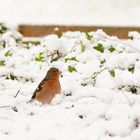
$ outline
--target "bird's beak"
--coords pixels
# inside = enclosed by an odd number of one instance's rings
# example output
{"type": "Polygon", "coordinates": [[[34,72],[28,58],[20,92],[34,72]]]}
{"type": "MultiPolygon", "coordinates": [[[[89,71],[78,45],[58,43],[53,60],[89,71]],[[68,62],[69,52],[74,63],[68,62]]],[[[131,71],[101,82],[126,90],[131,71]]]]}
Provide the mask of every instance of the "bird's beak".
{"type": "Polygon", "coordinates": [[[62,72],[60,70],[59,73],[60,77],[63,77],[62,72]]]}

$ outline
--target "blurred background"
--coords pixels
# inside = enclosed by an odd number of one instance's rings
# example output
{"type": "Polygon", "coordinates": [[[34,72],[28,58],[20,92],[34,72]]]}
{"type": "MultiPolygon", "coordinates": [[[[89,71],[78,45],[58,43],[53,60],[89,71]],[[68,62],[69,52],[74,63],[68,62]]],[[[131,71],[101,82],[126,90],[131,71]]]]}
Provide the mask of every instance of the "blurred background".
{"type": "Polygon", "coordinates": [[[140,26],[140,0],[0,0],[1,7],[0,8],[0,20],[1,22],[5,22],[11,25],[16,25],[25,23],[28,24],[28,23],[33,24],[53,24],[74,25],[104,25],[115,26],[113,25],[122,26],[140,26]]]}

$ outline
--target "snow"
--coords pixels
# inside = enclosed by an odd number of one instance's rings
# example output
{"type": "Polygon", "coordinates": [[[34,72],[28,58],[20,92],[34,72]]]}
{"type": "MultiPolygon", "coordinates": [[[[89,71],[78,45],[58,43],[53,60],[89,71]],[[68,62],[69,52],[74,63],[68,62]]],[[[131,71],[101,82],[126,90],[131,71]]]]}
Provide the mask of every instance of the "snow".
{"type": "MultiPolygon", "coordinates": [[[[139,38],[135,37],[131,40],[122,41],[115,37],[107,36],[103,31],[99,30],[96,32],[86,33],[76,32],[68,32],[59,37],[55,35],[50,35],[43,38],[40,45],[32,45],[22,44],[22,35],[17,36],[18,33],[12,32],[11,34],[6,32],[0,36],[1,41],[6,41],[6,45],[0,45],[0,62],[3,60],[0,67],[0,139],[3,140],[19,139],[24,140],[72,140],[86,140],[84,139],[93,140],[140,140],[140,67],[140,58],[139,51],[140,42],[139,38]],[[33,92],[48,70],[52,66],[58,67],[64,76],[59,78],[62,86],[62,92],[54,98],[51,104],[47,105],[42,105],[36,101],[31,104],[27,104],[31,97],[33,92]],[[11,55],[4,55],[10,50],[11,55]],[[20,38],[20,41],[16,42],[16,38],[20,38]],[[71,70],[69,66],[76,69],[71,70]],[[113,51],[108,50],[113,47],[113,51]],[[95,49],[96,46],[99,50],[95,49]]],[[[135,33],[130,35],[139,36],[140,34],[135,33]]]]}
{"type": "Polygon", "coordinates": [[[15,25],[22,23],[31,24],[48,24],[77,25],[108,25],[115,26],[113,25],[122,26],[139,26],[140,24],[140,1],[138,0],[106,0],[106,2],[103,0],[19,0],[1,0],[0,2],[2,6],[1,5],[0,12],[0,21],[3,22],[7,23],[11,26],[12,24],[15,25]]]}

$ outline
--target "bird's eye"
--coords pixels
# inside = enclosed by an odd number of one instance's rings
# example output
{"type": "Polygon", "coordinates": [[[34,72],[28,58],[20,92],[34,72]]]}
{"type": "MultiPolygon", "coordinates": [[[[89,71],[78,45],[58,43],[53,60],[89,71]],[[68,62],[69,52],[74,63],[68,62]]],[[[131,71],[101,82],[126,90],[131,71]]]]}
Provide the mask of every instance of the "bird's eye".
{"type": "Polygon", "coordinates": [[[56,73],[59,71],[57,70],[55,70],[52,72],[56,73]]]}
{"type": "Polygon", "coordinates": [[[58,68],[57,70],[56,68],[55,72],[59,72],[58,68]]]}

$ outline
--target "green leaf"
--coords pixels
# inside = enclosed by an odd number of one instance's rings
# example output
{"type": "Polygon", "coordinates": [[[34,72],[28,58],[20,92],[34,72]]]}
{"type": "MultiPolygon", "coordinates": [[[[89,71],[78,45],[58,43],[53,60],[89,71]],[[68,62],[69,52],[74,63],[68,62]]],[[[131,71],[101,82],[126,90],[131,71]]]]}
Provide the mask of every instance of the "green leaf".
{"type": "MultiPolygon", "coordinates": [[[[36,46],[40,45],[40,41],[28,41],[30,40],[26,41],[23,41],[21,40],[23,44],[23,45],[27,45],[27,46],[31,45],[36,46]]],[[[43,47],[45,47],[44,45],[43,47]]],[[[19,39],[19,41],[20,41],[20,40],[19,39]]]]}
{"type": "Polygon", "coordinates": [[[40,52],[39,54],[35,59],[35,60],[40,62],[44,62],[44,55],[43,57],[44,53],[45,52],[40,52]]]}
{"type": "Polygon", "coordinates": [[[29,49],[30,49],[30,46],[26,45],[25,44],[24,48],[29,49]]]}
{"type": "Polygon", "coordinates": [[[113,70],[108,70],[111,76],[114,77],[115,77],[115,71],[113,70]]]}
{"type": "Polygon", "coordinates": [[[15,38],[16,43],[19,43],[23,40],[21,38],[15,38]]]}
{"type": "Polygon", "coordinates": [[[104,48],[102,44],[99,43],[97,46],[93,47],[93,48],[102,53],[104,52],[104,48]]]}
{"type": "Polygon", "coordinates": [[[112,52],[116,50],[115,48],[111,46],[109,49],[110,52],[112,52]]]}
{"type": "Polygon", "coordinates": [[[101,61],[99,62],[102,64],[103,64],[107,61],[104,59],[101,61]]]}
{"type": "Polygon", "coordinates": [[[9,50],[4,54],[6,57],[10,56],[8,57],[12,56],[12,52],[9,50]]]}
{"type": "Polygon", "coordinates": [[[135,69],[135,66],[132,66],[128,68],[128,71],[132,73],[134,73],[135,69]]]}
{"type": "Polygon", "coordinates": [[[40,62],[44,62],[44,57],[38,56],[40,57],[36,57],[35,60],[40,62]]]}
{"type": "Polygon", "coordinates": [[[6,48],[4,47],[6,47],[6,43],[5,40],[1,40],[0,43],[0,47],[6,48]]]}
{"type": "Polygon", "coordinates": [[[0,66],[5,66],[5,60],[0,60],[0,66]]]}
{"type": "Polygon", "coordinates": [[[125,51],[119,51],[121,52],[117,52],[120,54],[124,52],[125,51]]]}
{"type": "Polygon", "coordinates": [[[73,71],[77,72],[76,68],[72,66],[68,66],[68,71],[72,73],[73,72],[75,72],[73,71]]]}
{"type": "Polygon", "coordinates": [[[75,61],[80,62],[75,58],[77,57],[73,57],[69,58],[65,58],[65,63],[68,61],[75,61]]]}
{"type": "Polygon", "coordinates": [[[133,36],[129,36],[128,39],[133,40],[134,40],[134,37],[133,36]]]}
{"type": "Polygon", "coordinates": [[[43,52],[41,52],[40,51],[39,56],[41,56],[45,53],[43,52]]]}
{"type": "Polygon", "coordinates": [[[15,77],[14,75],[10,73],[10,79],[13,80],[18,80],[16,75],[15,77]]]}
{"type": "Polygon", "coordinates": [[[91,41],[92,37],[88,32],[84,33],[86,34],[87,39],[91,41]]]}
{"type": "Polygon", "coordinates": [[[8,29],[3,23],[0,23],[0,34],[4,34],[8,29]]]}
{"type": "Polygon", "coordinates": [[[84,52],[86,48],[86,46],[82,43],[84,42],[80,41],[81,47],[81,52],[84,52]]]}
{"type": "Polygon", "coordinates": [[[59,58],[60,57],[56,57],[52,59],[51,62],[51,63],[58,60],[59,58]]]}

